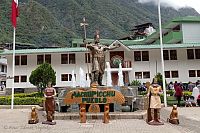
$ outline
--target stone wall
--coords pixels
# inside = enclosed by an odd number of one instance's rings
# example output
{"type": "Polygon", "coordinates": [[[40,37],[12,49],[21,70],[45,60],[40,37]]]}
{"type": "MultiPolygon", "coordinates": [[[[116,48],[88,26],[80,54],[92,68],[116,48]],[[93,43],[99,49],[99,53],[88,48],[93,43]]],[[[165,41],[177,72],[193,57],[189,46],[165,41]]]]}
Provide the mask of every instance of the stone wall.
{"type": "Polygon", "coordinates": [[[140,110],[147,110],[148,106],[148,98],[145,96],[137,96],[136,103],[136,108],[140,110]]]}

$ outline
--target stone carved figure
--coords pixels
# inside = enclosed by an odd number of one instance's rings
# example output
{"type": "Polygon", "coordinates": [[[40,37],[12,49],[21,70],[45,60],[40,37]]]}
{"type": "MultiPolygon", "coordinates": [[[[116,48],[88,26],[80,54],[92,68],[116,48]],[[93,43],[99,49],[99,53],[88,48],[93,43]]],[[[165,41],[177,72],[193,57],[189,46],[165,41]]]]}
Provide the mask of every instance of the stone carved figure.
{"type": "Polygon", "coordinates": [[[103,124],[104,123],[106,124],[109,123],[110,116],[109,115],[109,106],[110,105],[106,104],[104,110],[103,124]]]}
{"type": "Polygon", "coordinates": [[[99,32],[97,30],[96,33],[94,37],[94,43],[86,43],[86,48],[87,48],[91,51],[92,61],[91,79],[91,83],[96,82],[101,86],[102,86],[102,80],[105,68],[105,51],[111,50],[116,48],[120,47],[120,44],[114,45],[113,46],[109,46],[101,45],[100,42],[99,32]]]}
{"type": "Polygon", "coordinates": [[[171,110],[170,118],[167,119],[167,121],[173,124],[179,124],[178,114],[177,105],[173,105],[172,112],[171,110]]]}
{"type": "Polygon", "coordinates": [[[28,122],[28,124],[35,124],[39,122],[38,115],[37,110],[36,112],[36,107],[32,107],[31,110],[31,116],[30,114],[31,118],[28,122]]]}
{"type": "Polygon", "coordinates": [[[79,112],[80,118],[80,123],[86,123],[86,111],[85,107],[81,107],[80,110],[80,114],[79,112]]]}
{"type": "Polygon", "coordinates": [[[153,82],[149,87],[147,95],[147,96],[151,97],[149,98],[150,100],[150,109],[154,111],[153,114],[153,118],[152,120],[148,122],[148,124],[155,125],[161,125],[165,123],[161,122],[159,112],[161,108],[161,103],[160,94],[162,91],[161,86],[157,84],[157,79],[155,78],[154,77],[153,82]]]}
{"type": "Polygon", "coordinates": [[[44,95],[46,99],[45,100],[45,106],[47,117],[47,121],[45,122],[43,122],[43,124],[47,124],[54,125],[57,123],[53,122],[54,118],[55,108],[55,102],[54,98],[56,95],[56,90],[52,87],[50,82],[49,82],[47,87],[44,92],[44,95]]]}

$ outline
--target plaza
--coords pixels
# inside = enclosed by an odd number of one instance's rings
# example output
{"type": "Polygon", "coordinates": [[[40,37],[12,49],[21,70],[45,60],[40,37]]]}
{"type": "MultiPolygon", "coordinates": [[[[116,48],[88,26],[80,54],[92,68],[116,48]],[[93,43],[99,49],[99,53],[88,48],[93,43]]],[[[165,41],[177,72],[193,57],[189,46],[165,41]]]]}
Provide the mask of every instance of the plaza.
{"type": "Polygon", "coordinates": [[[134,133],[161,133],[159,132],[166,133],[198,133],[200,126],[200,116],[198,107],[187,108],[183,107],[178,109],[179,113],[180,123],[179,125],[173,125],[166,122],[166,118],[170,116],[169,115],[171,111],[171,107],[165,107],[167,108],[162,108],[161,113],[161,119],[164,123],[164,125],[158,126],[154,126],[148,125],[144,119],[112,119],[109,124],[104,124],[101,119],[95,120],[90,118],[85,124],[81,124],[78,119],[72,120],[55,120],[57,125],[45,125],[41,123],[45,118],[43,112],[39,112],[39,117],[40,123],[33,125],[28,124],[28,120],[30,113],[30,109],[16,109],[12,110],[8,109],[0,109],[0,132],[3,133],[44,133],[48,132],[49,133],[134,133]]]}

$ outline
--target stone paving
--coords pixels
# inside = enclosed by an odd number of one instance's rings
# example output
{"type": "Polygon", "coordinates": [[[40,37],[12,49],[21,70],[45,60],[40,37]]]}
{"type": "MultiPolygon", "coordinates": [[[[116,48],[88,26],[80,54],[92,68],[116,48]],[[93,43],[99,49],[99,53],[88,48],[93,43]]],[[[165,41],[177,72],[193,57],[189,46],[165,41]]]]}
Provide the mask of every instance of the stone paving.
{"type": "Polygon", "coordinates": [[[169,114],[171,110],[171,108],[163,108],[161,114],[163,113],[162,117],[165,124],[161,126],[153,126],[146,124],[145,120],[141,119],[119,119],[113,120],[108,124],[104,124],[103,125],[102,120],[88,120],[86,124],[83,124],[79,123],[79,120],[56,120],[57,124],[52,126],[48,125],[45,125],[41,124],[41,123],[44,119],[41,114],[39,115],[40,119],[40,123],[36,124],[37,125],[31,125],[27,124],[30,112],[30,109],[16,109],[12,110],[8,109],[0,109],[0,133],[198,133],[197,129],[200,127],[200,125],[196,123],[198,122],[199,124],[200,116],[200,108],[181,108],[179,109],[180,113],[179,112],[182,121],[180,125],[173,125],[168,123],[167,124],[165,119],[169,114]],[[181,117],[186,116],[187,116],[187,120],[184,120],[186,119],[181,117]],[[191,124],[187,123],[190,122],[191,124]]]}
{"type": "MultiPolygon", "coordinates": [[[[189,133],[200,133],[200,107],[178,107],[178,114],[180,122],[181,123],[177,126],[175,127],[178,129],[183,130],[189,133]]],[[[168,108],[163,108],[161,111],[161,117],[164,121],[165,120],[169,117],[170,112],[171,114],[172,107],[166,107],[168,108]]]]}

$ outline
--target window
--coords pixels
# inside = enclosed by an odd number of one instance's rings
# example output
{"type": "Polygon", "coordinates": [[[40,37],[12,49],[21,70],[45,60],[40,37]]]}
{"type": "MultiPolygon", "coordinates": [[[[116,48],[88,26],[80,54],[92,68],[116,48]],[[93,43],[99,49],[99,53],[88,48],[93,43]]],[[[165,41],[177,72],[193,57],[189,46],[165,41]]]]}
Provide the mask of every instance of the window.
{"type": "Polygon", "coordinates": [[[77,47],[77,43],[75,43],[74,42],[73,47],[77,47]]]}
{"type": "Polygon", "coordinates": [[[142,72],[135,72],[135,78],[138,79],[142,79],[142,72]]]}
{"type": "Polygon", "coordinates": [[[61,81],[68,81],[68,74],[61,74],[61,81]]]}
{"type": "Polygon", "coordinates": [[[86,80],[90,80],[91,74],[90,72],[88,76],[88,73],[86,73],[86,80]],[[87,79],[88,78],[90,79],[87,79]]]}
{"type": "Polygon", "coordinates": [[[196,59],[200,59],[200,49],[195,49],[195,55],[196,59]]]}
{"type": "Polygon", "coordinates": [[[69,76],[69,81],[72,81],[72,74],[68,74],[69,76]]]}
{"type": "Polygon", "coordinates": [[[180,31],[180,25],[178,25],[171,30],[175,31],[180,31]]]}
{"type": "Polygon", "coordinates": [[[21,76],[21,82],[27,82],[27,76],[23,75],[25,76],[21,76]]]}
{"type": "Polygon", "coordinates": [[[141,61],[141,52],[139,51],[135,51],[134,54],[134,60],[137,61],[141,61]]]}
{"type": "Polygon", "coordinates": [[[197,77],[200,77],[200,70],[197,70],[197,77]]]}
{"type": "Polygon", "coordinates": [[[75,59],[75,54],[69,54],[69,64],[75,64],[76,60],[75,59]]]}
{"type": "Polygon", "coordinates": [[[2,63],[1,68],[1,72],[6,72],[5,67],[2,63]]]}
{"type": "Polygon", "coordinates": [[[163,52],[163,56],[164,60],[177,60],[177,51],[175,50],[164,50],[163,52]]]}
{"type": "Polygon", "coordinates": [[[49,54],[45,55],[37,55],[37,64],[40,65],[38,64],[43,64],[45,60],[46,64],[47,63],[51,64],[51,55],[49,54]],[[45,56],[45,59],[44,58],[45,56]]]}
{"type": "Polygon", "coordinates": [[[171,71],[172,78],[178,78],[179,77],[178,72],[179,71],[171,71]]]}
{"type": "Polygon", "coordinates": [[[91,63],[91,60],[90,53],[85,53],[85,63],[91,63]]]}
{"type": "Polygon", "coordinates": [[[169,60],[169,55],[168,50],[164,50],[163,52],[163,56],[164,60],[169,60]]]}
{"type": "Polygon", "coordinates": [[[14,76],[14,81],[15,83],[19,83],[19,76],[14,76]]]}
{"type": "Polygon", "coordinates": [[[135,51],[134,54],[134,60],[137,61],[149,61],[149,52],[147,51],[135,51]]]}
{"type": "Polygon", "coordinates": [[[21,58],[21,65],[27,65],[27,55],[22,55],[21,58]]]}
{"type": "Polygon", "coordinates": [[[170,50],[170,60],[177,60],[177,51],[175,50],[170,50]]]}
{"type": "Polygon", "coordinates": [[[142,61],[149,61],[149,52],[147,51],[142,51],[142,61]]]}
{"type": "MultiPolygon", "coordinates": [[[[72,81],[72,74],[61,74],[61,81],[72,81]]],[[[74,74],[75,78],[76,80],[76,74],[74,74]]]]}
{"type": "Polygon", "coordinates": [[[187,58],[190,59],[194,59],[194,53],[193,49],[187,49],[187,58]]]}
{"type": "Polygon", "coordinates": [[[170,71],[165,71],[165,78],[170,78],[170,71]]]}
{"type": "Polygon", "coordinates": [[[20,65],[20,56],[15,56],[15,65],[20,65]]]}
{"type": "Polygon", "coordinates": [[[194,70],[189,70],[189,77],[196,77],[196,71],[194,70]]]}
{"type": "Polygon", "coordinates": [[[61,64],[68,64],[68,54],[61,54],[61,64]]]}
{"type": "Polygon", "coordinates": [[[143,77],[144,79],[149,78],[150,78],[150,72],[143,72],[143,77]]]}
{"type": "Polygon", "coordinates": [[[45,55],[45,62],[51,64],[51,55],[49,54],[47,55],[45,55]]]}
{"type": "Polygon", "coordinates": [[[37,55],[37,63],[38,65],[43,63],[44,61],[44,55],[37,55]]]}

